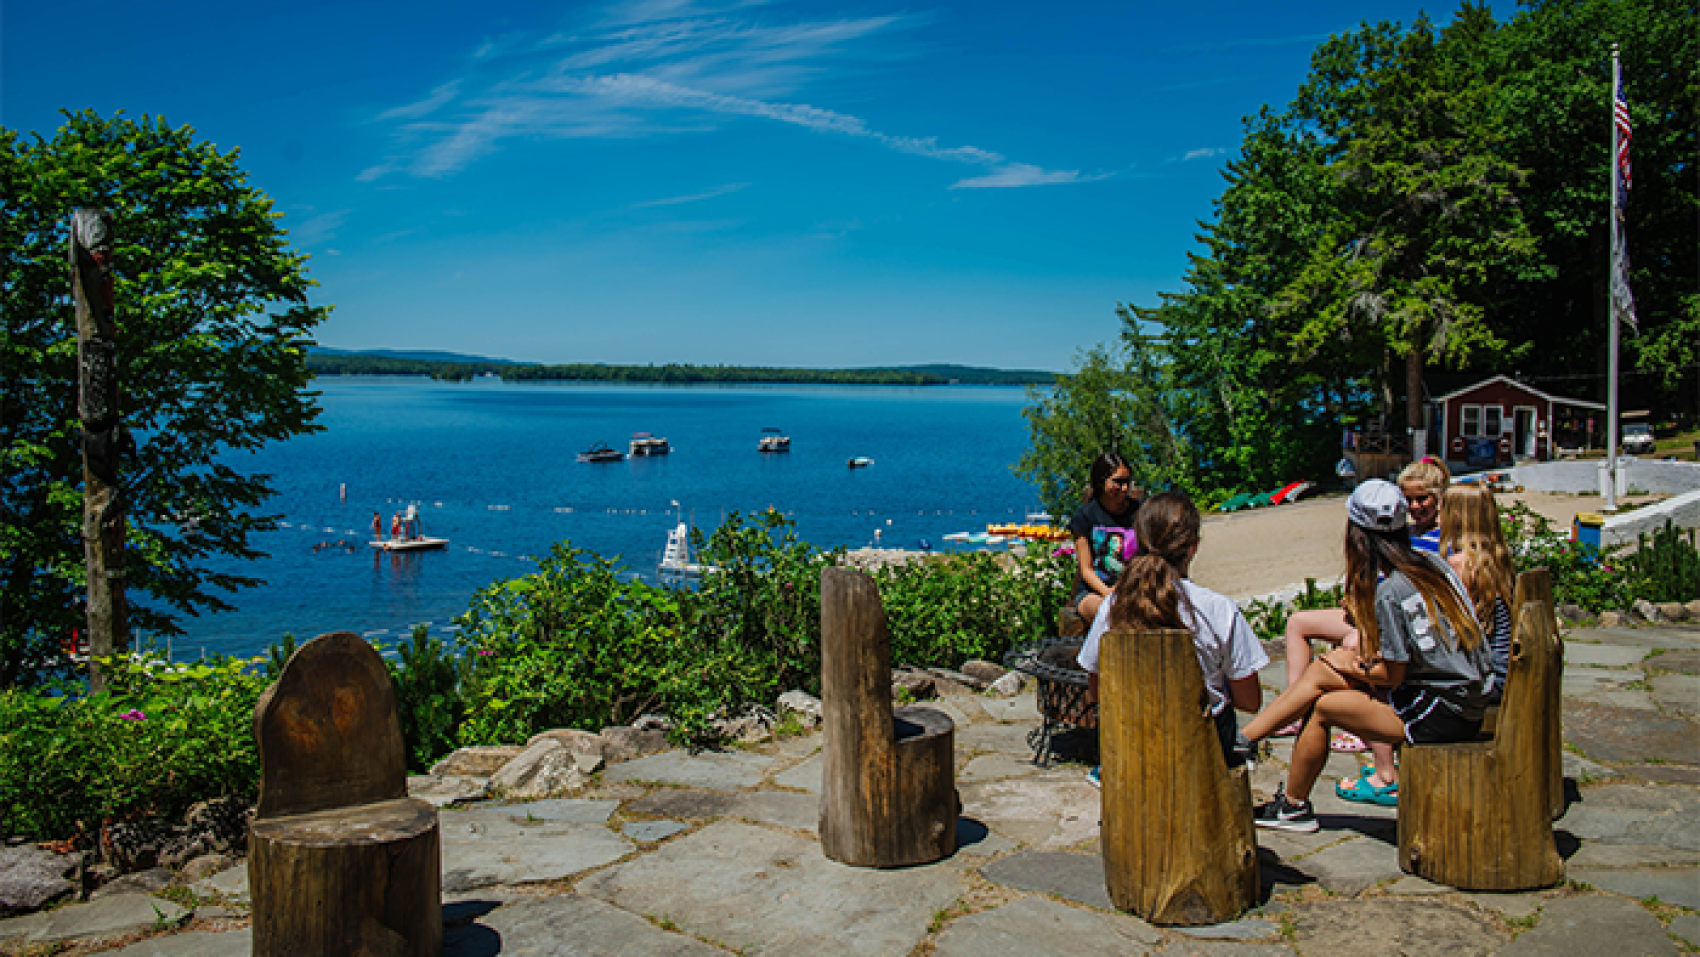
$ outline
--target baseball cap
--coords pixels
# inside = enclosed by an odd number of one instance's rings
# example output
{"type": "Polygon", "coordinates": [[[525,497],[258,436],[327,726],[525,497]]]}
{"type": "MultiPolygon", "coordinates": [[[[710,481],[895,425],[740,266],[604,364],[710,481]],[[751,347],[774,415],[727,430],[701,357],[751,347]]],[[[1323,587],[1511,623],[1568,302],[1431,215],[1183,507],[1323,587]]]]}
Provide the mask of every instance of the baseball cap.
{"type": "Polygon", "coordinates": [[[1407,526],[1408,510],[1405,499],[1398,487],[1387,481],[1379,479],[1369,479],[1357,486],[1348,502],[1348,518],[1351,523],[1371,530],[1388,531],[1403,529],[1407,526]]]}

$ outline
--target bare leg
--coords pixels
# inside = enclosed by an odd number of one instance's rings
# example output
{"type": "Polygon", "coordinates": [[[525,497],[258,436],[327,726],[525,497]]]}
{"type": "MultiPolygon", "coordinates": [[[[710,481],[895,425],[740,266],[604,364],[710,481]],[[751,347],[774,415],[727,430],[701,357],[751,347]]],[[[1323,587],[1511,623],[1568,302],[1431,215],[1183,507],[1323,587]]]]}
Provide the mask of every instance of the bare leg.
{"type": "MultiPolygon", "coordinates": [[[[1311,641],[1317,639],[1348,648],[1357,647],[1359,633],[1348,623],[1343,609],[1314,609],[1295,612],[1289,618],[1284,634],[1286,665],[1289,685],[1296,684],[1311,660],[1311,641]]],[[[1379,787],[1397,782],[1398,776],[1392,746],[1379,742],[1369,742],[1374,769],[1371,781],[1379,787]]]]}
{"type": "Polygon", "coordinates": [[[1089,629],[1094,620],[1104,597],[1094,592],[1090,592],[1082,597],[1077,607],[1078,613],[1087,624],[1089,629]]]}
{"type": "Polygon", "coordinates": [[[1341,690],[1324,693],[1316,702],[1313,715],[1295,745],[1286,786],[1287,799],[1296,802],[1308,801],[1311,791],[1327,760],[1329,729],[1337,725],[1368,740],[1391,744],[1404,739],[1404,725],[1390,705],[1358,690],[1341,690]]]}
{"type": "Polygon", "coordinates": [[[1348,688],[1344,679],[1324,663],[1317,661],[1310,664],[1301,677],[1249,723],[1242,731],[1252,741],[1262,740],[1292,721],[1310,713],[1312,707],[1323,694],[1348,688]]]}

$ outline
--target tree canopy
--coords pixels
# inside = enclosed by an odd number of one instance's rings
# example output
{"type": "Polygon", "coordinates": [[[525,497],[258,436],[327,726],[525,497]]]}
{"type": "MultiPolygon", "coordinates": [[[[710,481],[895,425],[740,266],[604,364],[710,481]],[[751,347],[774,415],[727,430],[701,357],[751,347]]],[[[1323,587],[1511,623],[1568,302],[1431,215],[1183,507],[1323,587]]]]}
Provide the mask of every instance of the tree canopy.
{"type": "MultiPolygon", "coordinates": [[[[1123,310],[1125,358],[1143,354],[1147,380],[1160,382],[1164,417],[1129,418],[1091,438],[1137,457],[1154,448],[1186,448],[1183,459],[1150,463],[1196,494],[1275,487],[1286,480],[1323,477],[1338,454],[1340,429],[1379,419],[1401,429],[1422,400],[1425,372],[1513,375],[1552,393],[1596,400],[1605,398],[1610,164],[1611,44],[1619,43],[1634,127],[1634,187],[1625,217],[1640,330],[1624,332],[1623,402],[1662,417],[1700,415],[1700,237],[1697,233],[1696,105],[1700,103],[1700,29],[1692,5],[1668,0],[1536,0],[1505,23],[1496,23],[1487,8],[1466,2],[1443,30],[1421,17],[1413,24],[1372,23],[1321,43],[1292,102],[1245,119],[1245,135],[1181,288],[1152,306],[1123,310]]],[[[1060,386],[1052,403],[1031,410],[1035,450],[1052,449],[1058,416],[1097,421],[1097,406],[1072,408],[1071,390],[1060,386]]],[[[1089,354],[1076,375],[1083,382],[1127,361],[1115,351],[1089,354]]],[[[1075,448],[1067,470],[1079,473],[1101,446],[1075,448]]]]}
{"type": "Polygon", "coordinates": [[[126,579],[132,629],[148,635],[180,634],[179,617],[230,607],[222,596],[257,581],[208,569],[208,559],[255,557],[249,536],[275,526],[275,519],[257,511],[271,493],[268,475],[242,473],[229,454],[318,429],[305,357],[309,334],[329,313],[308,303],[307,256],[290,249],[269,198],[247,183],[235,150],[225,152],[158,118],[104,118],[88,111],[66,114],[67,123],[52,138],[0,129],[0,307],[5,327],[0,344],[0,688],[63,668],[59,643],[82,622],[81,456],[76,396],[77,340],[67,267],[68,221],[74,206],[104,206],[114,216],[115,291],[121,414],[137,445],[119,471],[127,506],[126,579]]]}

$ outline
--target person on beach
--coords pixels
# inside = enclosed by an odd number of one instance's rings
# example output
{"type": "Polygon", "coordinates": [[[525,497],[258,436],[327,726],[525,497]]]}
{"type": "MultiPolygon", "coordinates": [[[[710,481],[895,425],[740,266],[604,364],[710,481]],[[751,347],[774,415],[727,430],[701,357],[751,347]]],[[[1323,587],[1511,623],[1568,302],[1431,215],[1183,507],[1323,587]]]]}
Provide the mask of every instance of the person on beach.
{"type": "MultiPolygon", "coordinates": [[[[1244,763],[1246,754],[1236,744],[1238,729],[1234,709],[1255,713],[1262,703],[1258,673],[1270,660],[1235,601],[1191,581],[1187,576],[1200,544],[1201,516],[1195,504],[1184,494],[1164,491],[1143,503],[1135,520],[1138,551],[1127,563],[1113,591],[1101,604],[1077,659],[1088,674],[1088,699],[1096,702],[1101,641],[1110,629],[1184,628],[1191,631],[1224,758],[1231,768],[1244,763]]],[[[1099,785],[1099,767],[1088,773],[1089,783],[1099,785]]]]}
{"type": "Polygon", "coordinates": [[[1397,487],[1381,479],[1362,482],[1347,503],[1345,608],[1358,633],[1358,647],[1334,649],[1311,663],[1302,676],[1244,729],[1245,738],[1256,743],[1299,716],[1306,720],[1295,744],[1287,780],[1254,816],[1257,826],[1303,832],[1319,829],[1308,797],[1327,759],[1329,729],[1340,726],[1368,740],[1389,743],[1443,743],[1471,739],[1480,729],[1492,664],[1468,594],[1444,561],[1414,547],[1407,533],[1408,505],[1397,487]]]}
{"type": "Polygon", "coordinates": [[[1440,459],[1431,456],[1426,456],[1408,465],[1398,475],[1398,485],[1406,500],[1409,517],[1409,534],[1413,545],[1421,550],[1438,553],[1440,536],[1439,515],[1441,498],[1451,484],[1451,472],[1440,459]]]}
{"type": "Polygon", "coordinates": [[[1122,457],[1114,452],[1105,452],[1094,460],[1090,469],[1088,497],[1069,522],[1078,575],[1070,603],[1084,621],[1093,621],[1104,598],[1112,593],[1118,578],[1105,562],[1110,547],[1109,538],[1112,531],[1132,528],[1139,505],[1139,491],[1133,486],[1130,468],[1122,457]]]}
{"type": "Polygon", "coordinates": [[[1440,550],[1463,583],[1475,607],[1491,653],[1492,677],[1488,695],[1489,704],[1500,701],[1508,668],[1512,636],[1511,604],[1515,585],[1515,568],[1500,525],[1498,508],[1492,490],[1480,483],[1453,485],[1444,493],[1440,510],[1440,550]]]}

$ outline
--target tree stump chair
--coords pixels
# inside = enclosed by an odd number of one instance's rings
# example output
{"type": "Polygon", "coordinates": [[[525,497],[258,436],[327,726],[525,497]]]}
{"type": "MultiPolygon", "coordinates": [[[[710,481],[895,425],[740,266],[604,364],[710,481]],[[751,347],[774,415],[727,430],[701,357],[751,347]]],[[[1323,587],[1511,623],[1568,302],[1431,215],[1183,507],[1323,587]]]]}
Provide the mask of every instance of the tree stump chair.
{"type": "Polygon", "coordinates": [[[1102,794],[1102,846],[1108,893],[1115,906],[1159,925],[1204,925],[1232,920],[1258,901],[1260,883],[1249,779],[1245,769],[1228,770],[1213,721],[1191,634],[1183,630],[1136,632],[1118,628],[1105,635],[1101,648],[1099,699],[1102,794]]]}
{"type": "Polygon", "coordinates": [[[886,617],[873,580],[862,572],[839,568],[823,569],[821,586],[824,761],[819,831],[824,854],[832,860],[857,866],[892,867],[927,863],[948,857],[956,848],[956,824],[960,808],[954,780],[954,724],[946,714],[925,707],[892,707],[890,646],[886,617]]]}
{"type": "Polygon", "coordinates": [[[440,842],[437,815],[430,803],[406,797],[404,744],[392,685],[380,656],[356,634],[341,632],[319,636],[300,648],[256,705],[254,727],[262,765],[260,801],[248,842],[254,955],[360,955],[364,957],[436,957],[442,953],[440,842]]]}
{"type": "Polygon", "coordinates": [[[1557,702],[1562,674],[1562,654],[1551,604],[1528,596],[1551,592],[1545,569],[1519,577],[1510,664],[1493,740],[1403,748],[1398,833],[1400,868],[1428,880],[1467,890],[1520,891],[1557,885],[1565,873],[1551,826],[1556,780],[1558,801],[1562,801],[1560,751],[1553,745],[1558,739],[1560,714],[1557,702]]]}

